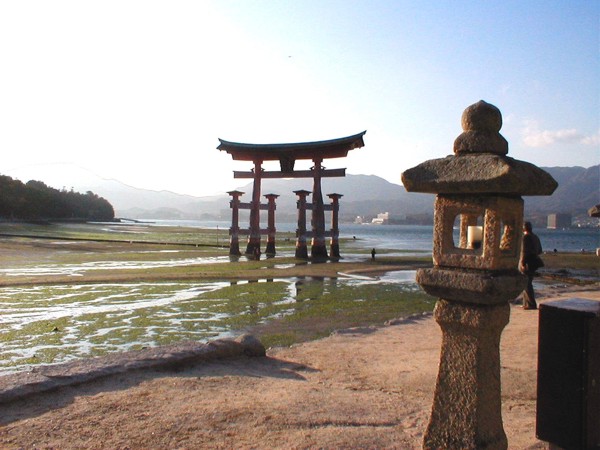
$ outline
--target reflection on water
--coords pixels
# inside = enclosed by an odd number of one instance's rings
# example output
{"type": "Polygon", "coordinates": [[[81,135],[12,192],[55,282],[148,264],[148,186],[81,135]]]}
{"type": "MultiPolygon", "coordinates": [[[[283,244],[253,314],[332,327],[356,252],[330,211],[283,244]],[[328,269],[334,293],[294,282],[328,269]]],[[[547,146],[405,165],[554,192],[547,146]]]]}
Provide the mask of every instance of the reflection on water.
{"type": "Polygon", "coordinates": [[[22,370],[41,364],[64,362],[72,359],[187,340],[203,341],[231,335],[232,331],[291,314],[301,305],[343,288],[382,284],[391,285],[399,297],[404,290],[415,291],[414,271],[393,272],[377,278],[342,275],[334,278],[312,277],[261,279],[232,282],[159,282],[57,285],[2,287],[0,294],[0,372],[22,370]]]}

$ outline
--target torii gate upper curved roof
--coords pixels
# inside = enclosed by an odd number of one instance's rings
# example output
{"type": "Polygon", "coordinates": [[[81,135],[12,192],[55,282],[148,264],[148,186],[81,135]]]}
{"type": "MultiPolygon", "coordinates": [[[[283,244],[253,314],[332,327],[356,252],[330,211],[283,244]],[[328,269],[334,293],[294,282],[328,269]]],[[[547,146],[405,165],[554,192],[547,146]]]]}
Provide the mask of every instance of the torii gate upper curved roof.
{"type": "Polygon", "coordinates": [[[292,160],[313,159],[314,157],[329,158],[345,157],[350,150],[364,146],[363,137],[366,131],[350,136],[329,140],[295,143],[267,144],[259,144],[239,143],[227,141],[219,138],[220,144],[217,148],[230,154],[234,160],[252,161],[259,159],[263,161],[282,160],[292,160]]]}

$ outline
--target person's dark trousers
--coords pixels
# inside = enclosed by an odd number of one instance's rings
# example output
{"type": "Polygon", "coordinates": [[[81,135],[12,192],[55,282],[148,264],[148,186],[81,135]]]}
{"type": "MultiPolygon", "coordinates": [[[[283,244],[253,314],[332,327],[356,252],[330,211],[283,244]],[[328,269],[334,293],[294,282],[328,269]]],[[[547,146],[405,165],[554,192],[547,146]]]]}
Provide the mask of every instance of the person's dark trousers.
{"type": "Polygon", "coordinates": [[[527,276],[528,280],[526,289],[523,293],[523,309],[537,309],[537,304],[535,299],[535,295],[533,285],[533,274],[528,273],[527,276]]]}

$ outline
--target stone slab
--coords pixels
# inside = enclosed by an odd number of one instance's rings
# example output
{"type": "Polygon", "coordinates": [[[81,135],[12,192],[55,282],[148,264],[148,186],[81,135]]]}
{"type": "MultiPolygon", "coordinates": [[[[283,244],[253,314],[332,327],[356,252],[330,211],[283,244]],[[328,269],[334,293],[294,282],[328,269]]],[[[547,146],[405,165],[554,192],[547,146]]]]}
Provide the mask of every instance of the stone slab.
{"type": "Polygon", "coordinates": [[[512,273],[475,271],[468,271],[460,269],[450,269],[434,267],[427,269],[418,269],[415,281],[430,295],[443,299],[467,303],[472,303],[484,305],[491,305],[506,302],[517,297],[526,287],[526,277],[516,271],[512,273]]]}
{"type": "Polygon", "coordinates": [[[5,403],[67,386],[73,386],[110,376],[133,371],[174,367],[182,365],[243,356],[266,356],[266,350],[257,338],[250,335],[243,335],[236,339],[219,339],[207,343],[191,342],[185,342],[172,345],[111,354],[101,357],[76,360],[68,363],[35,367],[30,371],[0,376],[0,404],[5,403]]]}

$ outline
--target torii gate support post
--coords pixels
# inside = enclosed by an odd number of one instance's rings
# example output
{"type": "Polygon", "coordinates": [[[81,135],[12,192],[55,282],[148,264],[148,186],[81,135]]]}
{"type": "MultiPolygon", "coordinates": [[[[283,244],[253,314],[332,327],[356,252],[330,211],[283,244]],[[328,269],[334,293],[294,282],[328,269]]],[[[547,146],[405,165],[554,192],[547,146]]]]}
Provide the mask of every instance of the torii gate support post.
{"type": "Polygon", "coordinates": [[[276,207],[275,200],[280,196],[275,194],[269,194],[265,195],[268,201],[268,222],[267,233],[268,233],[266,250],[265,252],[267,256],[275,256],[276,253],[275,246],[276,229],[275,224],[275,213],[276,207]]]}
{"type": "Polygon", "coordinates": [[[244,194],[244,192],[238,191],[231,191],[227,193],[232,197],[230,203],[230,207],[232,210],[232,222],[231,227],[229,231],[230,237],[230,247],[229,254],[235,256],[240,256],[241,254],[239,248],[239,209],[240,201],[239,197],[244,194]]]}
{"type": "Polygon", "coordinates": [[[298,213],[298,220],[296,233],[297,237],[295,255],[296,258],[304,259],[308,259],[307,243],[306,214],[307,204],[306,197],[312,193],[310,191],[302,190],[293,191],[298,197],[297,203],[298,213]]]}
{"type": "Polygon", "coordinates": [[[321,186],[322,170],[325,169],[321,166],[323,159],[321,158],[314,158],[313,177],[312,221],[311,219],[312,232],[311,257],[315,259],[327,259],[328,257],[325,239],[325,226],[324,207],[321,186]]]}
{"type": "Polygon", "coordinates": [[[333,193],[327,195],[332,201],[331,207],[332,209],[332,225],[331,232],[330,253],[332,258],[340,258],[339,243],[339,200],[343,195],[341,194],[333,193]]]}
{"type": "Polygon", "coordinates": [[[254,165],[253,176],[254,174],[252,201],[251,201],[249,225],[249,233],[248,242],[246,250],[246,255],[255,255],[260,253],[261,241],[260,218],[260,202],[261,192],[262,164],[262,160],[254,160],[254,165]]]}

